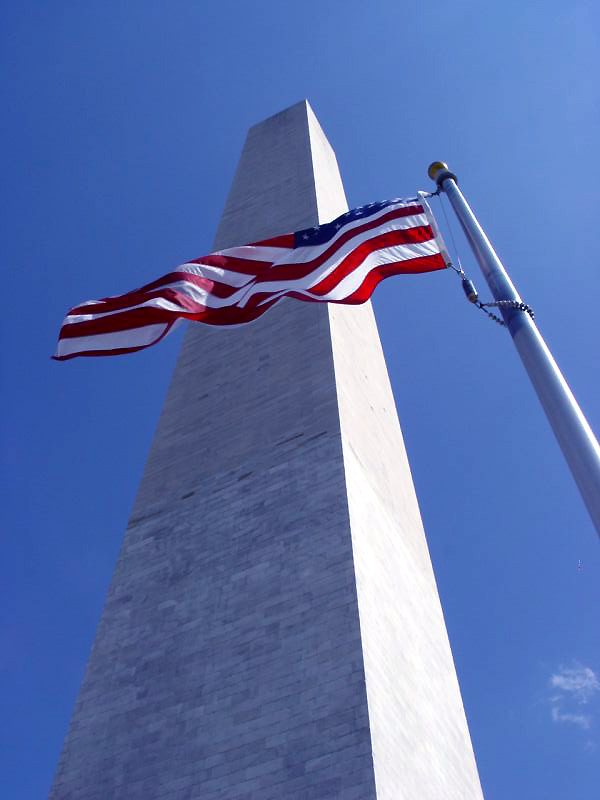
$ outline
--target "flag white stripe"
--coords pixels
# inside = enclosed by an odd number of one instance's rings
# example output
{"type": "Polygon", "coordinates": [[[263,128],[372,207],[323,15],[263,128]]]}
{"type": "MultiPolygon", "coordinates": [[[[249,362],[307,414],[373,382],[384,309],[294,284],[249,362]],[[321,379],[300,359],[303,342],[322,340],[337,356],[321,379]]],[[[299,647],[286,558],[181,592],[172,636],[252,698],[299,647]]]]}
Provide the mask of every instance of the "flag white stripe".
{"type": "Polygon", "coordinates": [[[426,242],[396,246],[382,249],[370,254],[362,263],[362,264],[342,279],[328,294],[319,296],[325,301],[330,300],[341,300],[351,295],[360,287],[367,276],[375,267],[384,264],[391,264],[415,258],[433,255],[440,251],[433,239],[426,242]]]}
{"type": "Polygon", "coordinates": [[[254,276],[249,274],[203,264],[195,264],[187,263],[178,267],[175,271],[184,274],[191,274],[221,283],[234,287],[242,286],[253,280],[254,276]]]}
{"type": "MultiPolygon", "coordinates": [[[[427,226],[428,224],[425,214],[420,214],[409,217],[389,220],[372,229],[356,233],[341,246],[348,252],[352,250],[362,242],[389,231],[394,230],[408,230],[416,227],[427,226]]],[[[307,246],[301,246],[292,251],[278,263],[306,263],[317,259],[333,245],[340,237],[336,234],[336,237],[321,245],[307,246]]],[[[341,233],[346,233],[349,227],[345,227],[341,233]]],[[[341,247],[334,256],[341,251],[341,247]]]]}
{"type": "Polygon", "coordinates": [[[98,350],[104,350],[109,351],[124,348],[144,347],[153,344],[163,335],[168,325],[160,323],[116,332],[71,338],[60,339],[57,345],[56,356],[65,356],[73,353],[98,350]]]}

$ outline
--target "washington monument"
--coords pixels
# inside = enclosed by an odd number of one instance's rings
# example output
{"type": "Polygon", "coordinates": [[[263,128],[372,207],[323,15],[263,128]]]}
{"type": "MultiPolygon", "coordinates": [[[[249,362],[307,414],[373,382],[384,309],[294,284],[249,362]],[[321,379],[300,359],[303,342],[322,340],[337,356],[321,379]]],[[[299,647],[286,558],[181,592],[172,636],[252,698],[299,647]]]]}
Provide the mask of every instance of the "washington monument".
{"type": "MultiPolygon", "coordinates": [[[[189,326],[149,454],[51,790],[51,800],[399,800],[482,800],[481,790],[437,590],[371,304],[355,306],[315,304],[286,299],[254,324],[226,330],[199,324],[189,326]]],[[[348,209],[335,155],[305,100],[250,128],[216,236],[214,250],[239,245],[326,222],[348,209]]]]}

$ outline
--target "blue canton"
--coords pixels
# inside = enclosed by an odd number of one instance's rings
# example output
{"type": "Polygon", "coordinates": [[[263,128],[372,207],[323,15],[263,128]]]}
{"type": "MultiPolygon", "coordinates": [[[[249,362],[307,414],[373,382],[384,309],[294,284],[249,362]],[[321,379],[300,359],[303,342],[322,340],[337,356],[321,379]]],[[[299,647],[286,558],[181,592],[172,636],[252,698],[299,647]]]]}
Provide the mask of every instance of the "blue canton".
{"type": "Polygon", "coordinates": [[[334,237],[338,232],[342,228],[348,223],[371,216],[387,206],[401,202],[406,203],[406,200],[401,201],[397,198],[388,201],[372,203],[352,210],[347,212],[331,222],[316,227],[304,229],[294,233],[294,248],[316,246],[324,244],[334,237]]]}

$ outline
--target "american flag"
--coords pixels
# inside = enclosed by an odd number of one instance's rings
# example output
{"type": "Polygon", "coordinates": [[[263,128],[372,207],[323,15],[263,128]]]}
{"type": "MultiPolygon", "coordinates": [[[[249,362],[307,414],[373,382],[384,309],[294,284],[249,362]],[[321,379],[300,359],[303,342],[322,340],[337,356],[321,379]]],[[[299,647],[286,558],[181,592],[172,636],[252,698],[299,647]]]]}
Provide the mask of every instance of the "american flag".
{"type": "Polygon", "coordinates": [[[405,200],[398,199],[366,205],[348,212],[326,224],[242,246],[230,248],[187,262],[161,278],[126,294],[84,303],[70,310],[61,327],[55,359],[64,360],[79,356],[101,356],[133,352],[151,346],[166,336],[178,320],[188,319],[213,325],[230,326],[254,321],[285,296],[305,301],[356,304],[365,302],[382,279],[396,274],[419,273],[446,267],[445,249],[428,206],[423,197],[405,200]]]}

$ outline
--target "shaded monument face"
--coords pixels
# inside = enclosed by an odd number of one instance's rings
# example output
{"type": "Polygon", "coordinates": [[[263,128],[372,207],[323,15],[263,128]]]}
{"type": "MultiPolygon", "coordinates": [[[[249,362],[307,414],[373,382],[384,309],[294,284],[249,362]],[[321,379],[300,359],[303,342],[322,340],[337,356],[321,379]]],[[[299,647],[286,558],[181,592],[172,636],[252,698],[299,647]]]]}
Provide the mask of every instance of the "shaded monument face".
{"type": "MultiPolygon", "coordinates": [[[[51,792],[53,800],[247,799],[476,800],[481,792],[418,508],[371,307],[326,306],[289,300],[279,304],[256,323],[228,331],[195,324],[189,327],[150,452],[51,792]]],[[[325,222],[347,209],[335,157],[307,103],[302,102],[250,129],[215,241],[216,250],[325,222]]]]}

